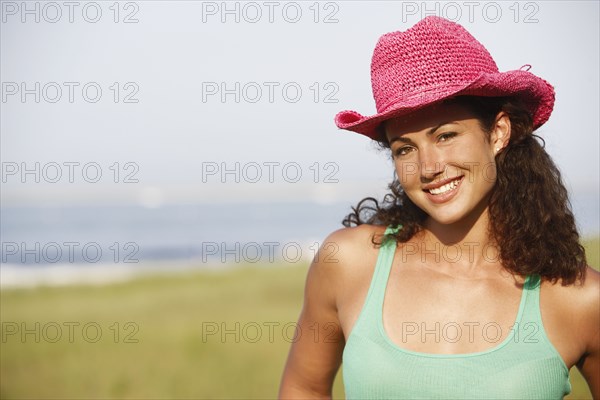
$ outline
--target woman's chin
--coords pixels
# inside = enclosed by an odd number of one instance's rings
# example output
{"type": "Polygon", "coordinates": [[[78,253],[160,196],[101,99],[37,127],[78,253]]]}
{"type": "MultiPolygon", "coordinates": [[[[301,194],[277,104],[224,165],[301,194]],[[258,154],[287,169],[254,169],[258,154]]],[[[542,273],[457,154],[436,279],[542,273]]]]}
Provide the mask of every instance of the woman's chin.
{"type": "Polygon", "coordinates": [[[486,206],[485,200],[478,205],[476,205],[472,208],[468,206],[456,204],[456,207],[444,207],[444,209],[432,209],[425,211],[428,215],[428,222],[430,226],[433,223],[439,225],[450,226],[473,225],[481,218],[486,206]]]}
{"type": "Polygon", "coordinates": [[[429,214],[429,222],[441,225],[453,225],[458,223],[462,221],[464,219],[460,217],[462,216],[454,215],[443,215],[429,214]]]}
{"type": "Polygon", "coordinates": [[[469,214],[466,210],[461,207],[451,207],[447,205],[442,208],[434,209],[427,210],[428,218],[429,221],[440,225],[453,225],[458,224],[469,219],[469,214]]]}

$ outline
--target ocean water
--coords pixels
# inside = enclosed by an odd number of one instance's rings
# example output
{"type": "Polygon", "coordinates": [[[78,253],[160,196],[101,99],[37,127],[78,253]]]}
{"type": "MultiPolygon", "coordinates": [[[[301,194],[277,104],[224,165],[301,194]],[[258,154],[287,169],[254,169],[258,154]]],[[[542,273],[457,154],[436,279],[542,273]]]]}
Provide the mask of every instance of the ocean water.
{"type": "Polygon", "coordinates": [[[283,259],[295,261],[306,260],[329,233],[342,227],[341,220],[350,210],[350,204],[278,203],[279,204],[172,205],[155,208],[131,206],[81,207],[13,207],[1,209],[2,263],[16,265],[127,263],[167,260],[214,262],[275,262],[283,259]]]}
{"type": "MultiPolygon", "coordinates": [[[[350,211],[351,203],[320,204],[299,202],[267,204],[217,204],[173,205],[151,208],[135,206],[26,207],[4,207],[0,209],[1,260],[4,266],[35,266],[66,265],[91,266],[114,264],[142,265],[149,261],[173,261],[203,263],[257,263],[296,262],[311,260],[321,242],[331,232],[342,227],[341,221],[350,211]]],[[[598,236],[600,232],[598,195],[577,196],[571,200],[582,236],[598,236]]]]}

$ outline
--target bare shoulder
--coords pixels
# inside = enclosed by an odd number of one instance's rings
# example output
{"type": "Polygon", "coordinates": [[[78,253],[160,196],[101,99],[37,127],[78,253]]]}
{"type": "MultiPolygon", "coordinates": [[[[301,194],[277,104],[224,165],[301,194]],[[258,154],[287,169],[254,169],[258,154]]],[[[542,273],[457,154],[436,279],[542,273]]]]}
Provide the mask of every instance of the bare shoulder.
{"type": "Polygon", "coordinates": [[[587,267],[586,278],[583,284],[579,286],[574,286],[573,290],[577,292],[576,300],[578,304],[576,308],[579,312],[580,317],[585,324],[597,331],[600,324],[600,273],[590,267],[587,267]]]}
{"type": "Polygon", "coordinates": [[[315,256],[308,275],[329,282],[329,288],[337,291],[343,287],[347,289],[355,282],[361,280],[365,274],[372,273],[368,267],[374,265],[378,252],[378,247],[374,245],[372,239],[384,233],[386,227],[363,224],[359,226],[336,230],[326,237],[315,256]]]}
{"type": "Polygon", "coordinates": [[[342,256],[353,256],[374,246],[372,240],[373,236],[382,235],[386,228],[382,226],[363,224],[355,227],[344,228],[334,231],[325,239],[324,244],[329,243],[335,244],[343,252],[342,256]]]}
{"type": "Polygon", "coordinates": [[[582,347],[588,347],[590,341],[597,340],[598,328],[600,325],[600,273],[590,267],[587,267],[585,279],[583,283],[579,282],[571,285],[564,286],[559,283],[552,284],[546,283],[546,294],[550,301],[549,305],[554,312],[562,317],[563,325],[570,326],[573,332],[577,332],[578,340],[583,341],[582,347]]]}
{"type": "Polygon", "coordinates": [[[586,380],[594,398],[600,398],[600,273],[588,267],[585,280],[582,285],[574,285],[569,288],[572,300],[574,304],[571,308],[574,315],[574,328],[575,336],[572,341],[579,344],[580,353],[576,365],[586,380]]]}
{"type": "Polygon", "coordinates": [[[583,291],[582,292],[585,300],[597,305],[600,305],[600,272],[588,266],[586,273],[586,278],[584,283],[582,286],[583,291]]]}
{"type": "Polygon", "coordinates": [[[329,264],[334,273],[341,273],[350,271],[355,266],[364,265],[364,261],[369,260],[377,256],[378,248],[373,242],[374,237],[376,239],[384,233],[386,227],[363,224],[359,226],[348,228],[343,228],[333,232],[325,239],[314,261],[321,266],[329,264]]]}
{"type": "Polygon", "coordinates": [[[570,312],[584,316],[590,312],[597,311],[597,307],[600,306],[600,273],[590,267],[587,267],[585,279],[583,283],[579,282],[569,285],[562,285],[560,281],[553,284],[546,282],[545,284],[548,295],[557,303],[556,306],[568,308],[570,312]]]}

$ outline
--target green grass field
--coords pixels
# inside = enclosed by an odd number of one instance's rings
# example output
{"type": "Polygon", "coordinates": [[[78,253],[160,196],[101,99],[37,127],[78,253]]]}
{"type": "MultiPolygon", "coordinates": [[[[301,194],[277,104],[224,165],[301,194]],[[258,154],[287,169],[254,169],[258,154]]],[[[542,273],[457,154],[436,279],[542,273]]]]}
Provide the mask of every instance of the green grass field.
{"type": "MultiPolygon", "coordinates": [[[[125,283],[102,286],[81,286],[2,290],[0,300],[2,335],[0,358],[0,399],[37,398],[70,399],[105,398],[193,398],[198,399],[275,398],[286,357],[294,332],[293,324],[296,320],[302,303],[303,288],[307,264],[283,268],[247,268],[223,271],[147,277],[125,283]]],[[[572,371],[573,392],[569,398],[591,398],[585,383],[576,371],[572,371]]],[[[586,243],[590,265],[599,266],[599,239],[586,243]]],[[[334,397],[344,398],[340,372],[334,388],[334,397]]]]}

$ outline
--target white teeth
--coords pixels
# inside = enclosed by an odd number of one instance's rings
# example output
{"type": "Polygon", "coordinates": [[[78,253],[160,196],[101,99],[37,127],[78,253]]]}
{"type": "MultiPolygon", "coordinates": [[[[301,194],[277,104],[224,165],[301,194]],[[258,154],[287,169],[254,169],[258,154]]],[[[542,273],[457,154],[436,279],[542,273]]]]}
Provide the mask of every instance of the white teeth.
{"type": "Polygon", "coordinates": [[[458,185],[460,181],[460,179],[458,179],[453,181],[438,188],[430,189],[429,192],[434,195],[439,195],[456,188],[458,185]]]}

